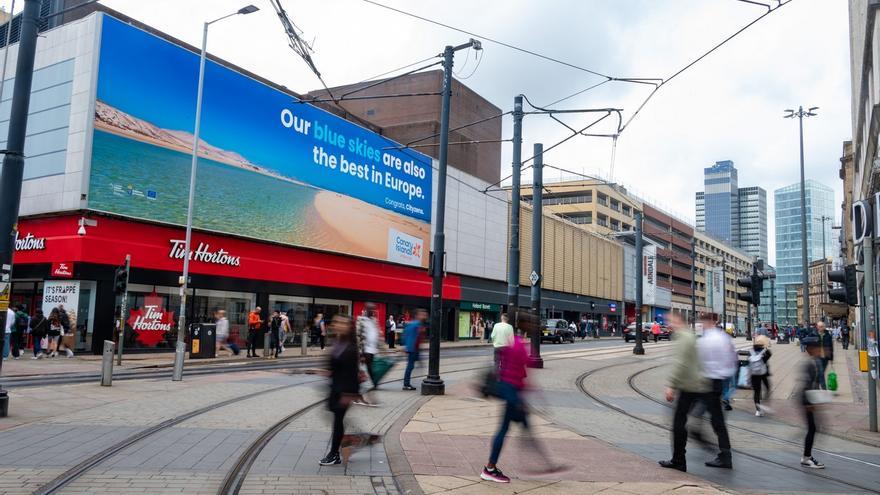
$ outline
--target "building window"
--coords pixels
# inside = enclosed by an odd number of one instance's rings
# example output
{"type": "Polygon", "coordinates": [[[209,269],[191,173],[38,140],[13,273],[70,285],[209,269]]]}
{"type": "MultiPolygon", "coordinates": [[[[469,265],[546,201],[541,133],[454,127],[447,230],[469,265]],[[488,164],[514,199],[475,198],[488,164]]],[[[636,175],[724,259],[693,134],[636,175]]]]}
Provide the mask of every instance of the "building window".
{"type": "Polygon", "coordinates": [[[605,215],[599,214],[597,217],[597,224],[603,227],[608,227],[608,217],[605,215]]]}
{"type": "Polygon", "coordinates": [[[620,202],[614,199],[611,199],[610,203],[610,207],[611,209],[616,211],[620,211],[620,202]]]}
{"type": "Polygon", "coordinates": [[[608,206],[608,196],[604,194],[600,193],[598,195],[598,202],[599,204],[604,206],[608,206]]]}

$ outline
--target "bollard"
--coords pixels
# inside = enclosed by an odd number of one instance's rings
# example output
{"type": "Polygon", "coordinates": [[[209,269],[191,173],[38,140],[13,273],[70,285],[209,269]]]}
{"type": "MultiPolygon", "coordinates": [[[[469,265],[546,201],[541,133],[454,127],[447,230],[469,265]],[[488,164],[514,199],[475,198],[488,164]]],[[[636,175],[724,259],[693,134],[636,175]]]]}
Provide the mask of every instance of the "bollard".
{"type": "Polygon", "coordinates": [[[264,347],[263,358],[267,358],[271,357],[270,350],[270,340],[271,336],[269,331],[265,331],[267,332],[264,332],[264,347]]]}
{"type": "Polygon", "coordinates": [[[308,334],[309,336],[308,330],[304,330],[302,333],[301,344],[301,354],[304,356],[308,355],[308,334]]]}
{"type": "Polygon", "coordinates": [[[112,381],[114,354],[115,343],[113,341],[105,340],[104,343],[102,364],[101,385],[108,387],[112,385],[112,381]]]}

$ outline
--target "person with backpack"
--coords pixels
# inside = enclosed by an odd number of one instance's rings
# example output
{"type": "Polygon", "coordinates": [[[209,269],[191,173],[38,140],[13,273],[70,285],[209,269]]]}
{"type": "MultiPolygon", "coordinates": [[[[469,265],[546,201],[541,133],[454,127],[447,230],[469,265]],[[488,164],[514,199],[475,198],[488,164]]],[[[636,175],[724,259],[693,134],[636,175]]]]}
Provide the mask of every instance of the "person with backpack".
{"type": "Polygon", "coordinates": [[[41,309],[37,309],[33,318],[31,318],[29,325],[31,335],[33,339],[33,355],[32,359],[39,359],[43,358],[42,339],[47,337],[49,324],[41,309]]]}
{"type": "Polygon", "coordinates": [[[753,347],[749,352],[749,369],[751,377],[751,382],[753,390],[753,398],[756,410],[755,416],[762,417],[770,410],[761,404],[761,400],[762,390],[766,390],[769,394],[769,371],[768,362],[772,354],[769,348],[769,337],[762,335],[756,337],[753,347]]]}
{"type": "Polygon", "coordinates": [[[19,359],[22,353],[23,348],[26,347],[26,336],[29,326],[29,318],[23,305],[17,305],[15,313],[15,322],[11,336],[12,339],[10,344],[14,359],[19,359]]]}

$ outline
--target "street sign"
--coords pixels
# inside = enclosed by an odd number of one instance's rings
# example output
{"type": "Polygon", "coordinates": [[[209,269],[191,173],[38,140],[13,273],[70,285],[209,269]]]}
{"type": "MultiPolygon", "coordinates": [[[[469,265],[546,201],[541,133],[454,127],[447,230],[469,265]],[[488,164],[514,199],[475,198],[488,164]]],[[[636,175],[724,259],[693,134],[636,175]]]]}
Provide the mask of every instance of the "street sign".
{"type": "Polygon", "coordinates": [[[9,282],[0,282],[0,311],[6,311],[9,306],[10,295],[11,285],[9,282]]]}
{"type": "Polygon", "coordinates": [[[540,276],[538,275],[536,271],[533,270],[529,276],[529,280],[533,286],[537,285],[540,280],[540,276]]]}

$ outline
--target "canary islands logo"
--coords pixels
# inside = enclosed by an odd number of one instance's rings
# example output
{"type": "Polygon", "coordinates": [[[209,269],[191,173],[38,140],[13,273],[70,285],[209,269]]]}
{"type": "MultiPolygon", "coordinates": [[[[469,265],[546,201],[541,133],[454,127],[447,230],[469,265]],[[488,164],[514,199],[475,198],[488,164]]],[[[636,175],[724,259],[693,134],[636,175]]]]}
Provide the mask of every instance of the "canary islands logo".
{"type": "Polygon", "coordinates": [[[388,237],[388,260],[394,262],[417,266],[421,266],[424,246],[422,239],[406,234],[391,228],[388,237]]]}

